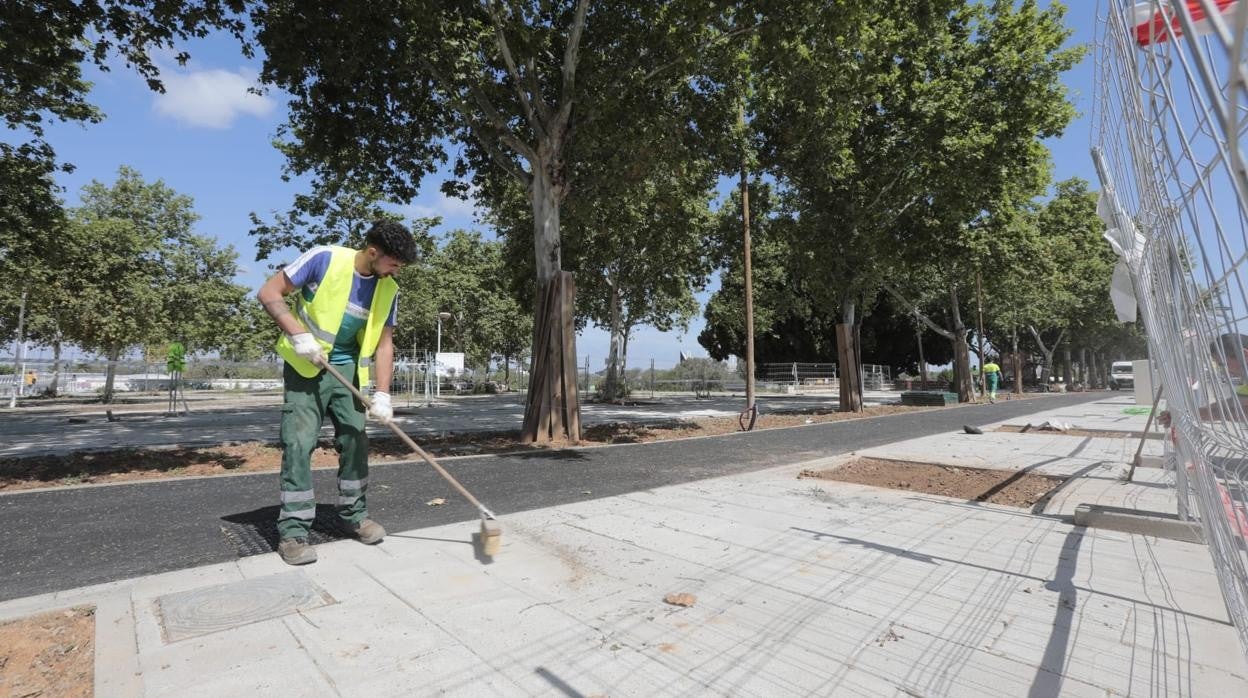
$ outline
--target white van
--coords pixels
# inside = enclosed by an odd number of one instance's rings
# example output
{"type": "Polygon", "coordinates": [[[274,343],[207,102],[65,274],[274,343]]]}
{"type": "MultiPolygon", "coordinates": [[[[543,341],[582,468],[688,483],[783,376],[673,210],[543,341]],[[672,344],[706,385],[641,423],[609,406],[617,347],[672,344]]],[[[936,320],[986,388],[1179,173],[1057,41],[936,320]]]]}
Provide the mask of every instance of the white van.
{"type": "Polygon", "coordinates": [[[1133,361],[1116,361],[1111,364],[1110,379],[1110,386],[1111,390],[1115,390],[1126,389],[1130,390],[1134,388],[1133,361]]]}

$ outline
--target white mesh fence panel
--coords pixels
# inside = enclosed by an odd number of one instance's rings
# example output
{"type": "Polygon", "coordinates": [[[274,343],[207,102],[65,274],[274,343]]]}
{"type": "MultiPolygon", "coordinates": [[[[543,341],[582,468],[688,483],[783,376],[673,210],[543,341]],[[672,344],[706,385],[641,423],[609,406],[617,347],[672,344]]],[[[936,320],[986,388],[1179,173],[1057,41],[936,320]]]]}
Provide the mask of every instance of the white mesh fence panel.
{"type": "Polygon", "coordinates": [[[1248,382],[1245,353],[1248,343],[1248,175],[1242,150],[1248,118],[1248,60],[1244,29],[1248,26],[1248,1],[1216,0],[1101,0],[1097,63],[1098,79],[1093,156],[1102,184],[1101,216],[1109,228],[1106,236],[1128,270],[1173,427],[1166,460],[1172,464],[1180,513],[1201,522],[1231,617],[1248,654],[1248,520],[1245,472],[1248,468],[1248,382]]]}

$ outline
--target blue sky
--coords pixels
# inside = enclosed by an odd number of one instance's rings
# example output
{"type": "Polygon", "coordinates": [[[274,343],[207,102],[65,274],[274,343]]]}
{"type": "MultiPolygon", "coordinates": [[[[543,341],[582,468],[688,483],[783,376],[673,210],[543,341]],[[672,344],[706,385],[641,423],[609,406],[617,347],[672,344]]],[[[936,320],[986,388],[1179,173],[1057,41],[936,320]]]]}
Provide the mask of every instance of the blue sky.
{"type": "MultiPolygon", "coordinates": [[[[259,62],[245,60],[232,38],[215,36],[187,44],[193,60],[183,68],[167,57],[162,62],[166,94],[153,94],[133,72],[119,66],[108,73],[89,68],[86,75],[95,83],[90,98],[107,115],[103,123],[87,125],[55,124],[49,130],[49,139],[62,159],[76,164],[76,172],[59,176],[68,205],[77,204],[79,188],[93,179],[111,183],[120,165],[132,166],[150,180],[160,179],[176,190],[192,197],[201,219],[196,230],[233,246],[239,253],[240,283],[256,288],[265,280],[267,262],[254,262],[255,247],[247,234],[251,210],[269,218],[271,210],[286,211],[295,193],[305,190],[301,181],[281,181],[283,159],[270,143],[277,128],[285,119],[285,101],[280,93],[261,97],[245,91],[255,80],[259,62]]],[[[1051,140],[1055,179],[1079,176],[1096,184],[1089,153],[1095,75],[1091,54],[1065,78],[1080,116],[1060,139],[1051,140]]],[[[640,329],[630,343],[630,366],[648,365],[653,358],[659,367],[674,365],[681,350],[696,356],[706,354],[695,340],[703,325],[700,314],[685,333],[640,329]]],[[[419,196],[404,208],[409,215],[442,215],[442,233],[457,227],[486,230],[475,222],[472,204],[443,196],[438,188],[447,175],[440,173],[425,179],[419,196]]],[[[1075,30],[1070,43],[1090,43],[1095,36],[1094,15],[1098,3],[1092,0],[1070,0],[1066,23],[1075,30]]],[[[579,361],[600,365],[607,352],[607,337],[602,331],[590,328],[578,340],[579,361]]]]}

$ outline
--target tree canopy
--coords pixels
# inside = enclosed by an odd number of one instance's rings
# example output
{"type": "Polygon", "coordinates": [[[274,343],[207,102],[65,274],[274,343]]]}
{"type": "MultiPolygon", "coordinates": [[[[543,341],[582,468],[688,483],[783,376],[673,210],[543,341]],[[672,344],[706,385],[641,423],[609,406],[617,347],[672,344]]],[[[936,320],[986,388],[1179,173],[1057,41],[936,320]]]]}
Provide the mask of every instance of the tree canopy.
{"type": "MultiPolygon", "coordinates": [[[[197,219],[191,199],[174,191],[160,181],[147,183],[138,172],[124,166],[111,186],[94,180],[82,190],[80,206],[70,210],[68,223],[56,239],[60,254],[48,264],[54,284],[45,288],[58,309],[58,321],[65,338],[87,351],[101,354],[114,362],[130,347],[180,341],[190,352],[229,349],[221,343],[230,335],[219,332],[221,320],[239,313],[249,289],[234,283],[237,255],[231,247],[218,248],[215,240],[192,232],[197,219]]],[[[113,368],[111,364],[104,398],[111,398],[113,368]]]]}

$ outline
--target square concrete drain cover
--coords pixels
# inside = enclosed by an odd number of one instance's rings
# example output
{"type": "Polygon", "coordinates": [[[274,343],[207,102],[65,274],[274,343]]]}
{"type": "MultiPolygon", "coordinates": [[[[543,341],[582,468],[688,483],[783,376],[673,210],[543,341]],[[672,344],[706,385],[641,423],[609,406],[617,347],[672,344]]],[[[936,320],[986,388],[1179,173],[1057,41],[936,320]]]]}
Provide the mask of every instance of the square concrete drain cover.
{"type": "Polygon", "coordinates": [[[301,570],[207,587],[158,597],[156,604],[166,642],[174,642],[197,636],[213,633],[331,604],[336,602],[330,595],[315,584],[301,570]]]}

